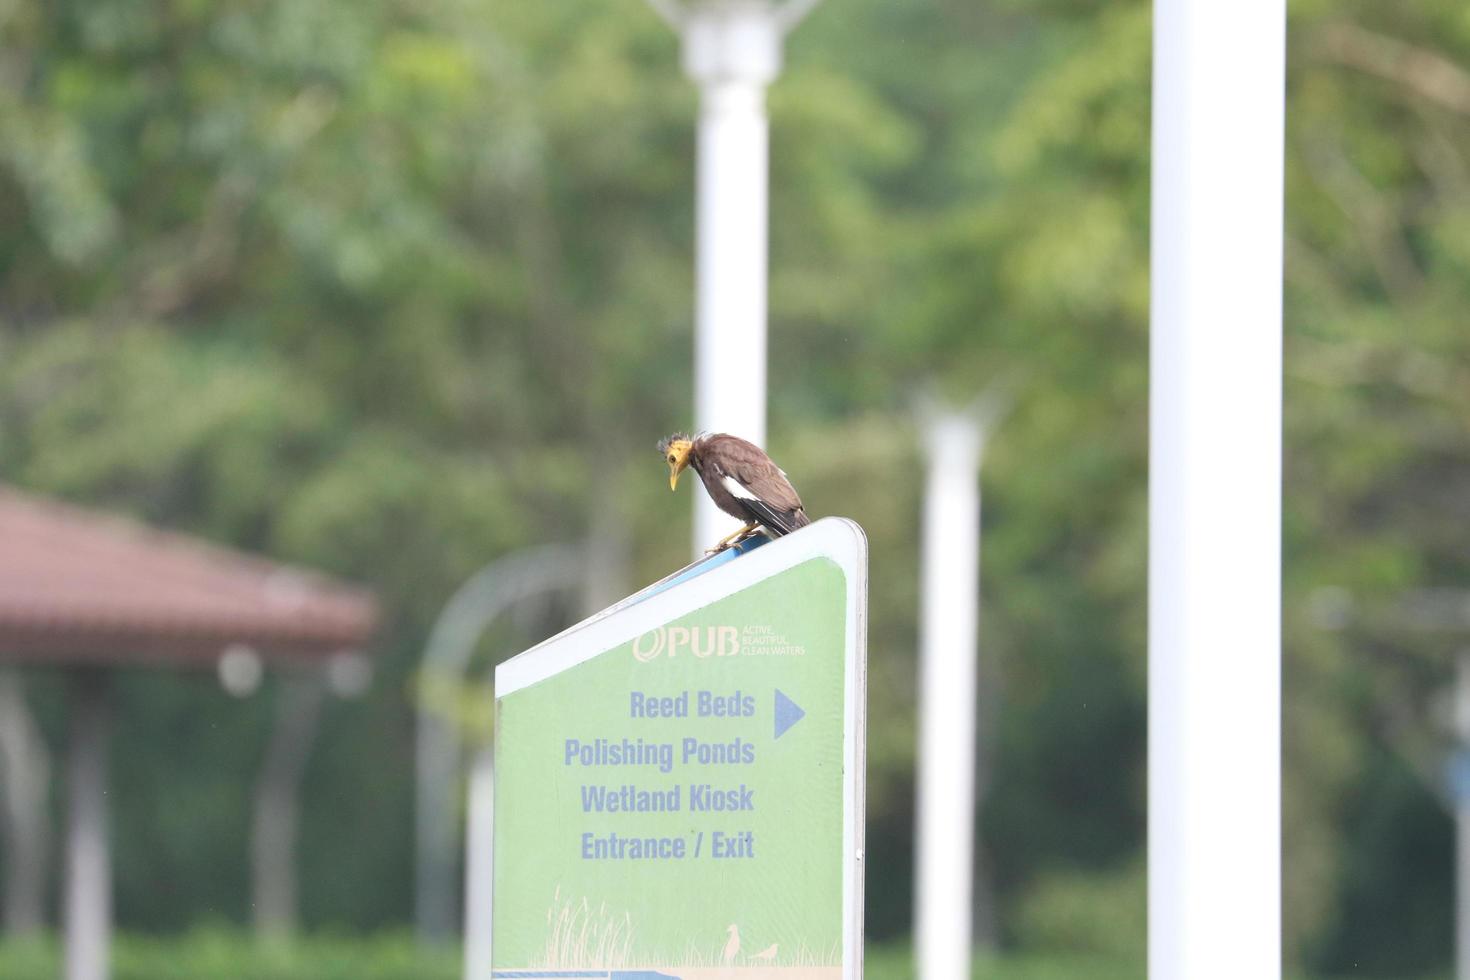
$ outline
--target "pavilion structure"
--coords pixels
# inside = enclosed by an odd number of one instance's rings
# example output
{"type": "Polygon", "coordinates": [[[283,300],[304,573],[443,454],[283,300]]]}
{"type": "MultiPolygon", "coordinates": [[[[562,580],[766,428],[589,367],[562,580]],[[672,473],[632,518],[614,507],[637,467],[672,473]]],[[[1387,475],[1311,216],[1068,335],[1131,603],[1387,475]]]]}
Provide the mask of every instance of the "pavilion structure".
{"type": "MultiPolygon", "coordinates": [[[[66,673],[70,687],[64,894],[67,980],[100,980],[107,977],[111,927],[111,863],[107,808],[108,676],[114,670],[145,668],[218,670],[228,683],[226,665],[258,675],[262,665],[326,666],[340,655],[358,652],[374,630],[378,607],[370,594],[314,574],[129,521],[31,496],[0,485],[0,665],[49,667],[66,673]]],[[[11,854],[11,873],[26,862],[11,854]]]]}

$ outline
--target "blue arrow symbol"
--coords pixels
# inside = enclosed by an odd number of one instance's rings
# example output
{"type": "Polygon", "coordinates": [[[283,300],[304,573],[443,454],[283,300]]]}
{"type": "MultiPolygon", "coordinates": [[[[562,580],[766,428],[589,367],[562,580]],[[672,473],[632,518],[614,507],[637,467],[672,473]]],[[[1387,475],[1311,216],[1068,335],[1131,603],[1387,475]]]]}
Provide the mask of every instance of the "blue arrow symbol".
{"type": "Polygon", "coordinates": [[[775,689],[775,707],[774,712],[775,722],[774,737],[778,739],[790,728],[805,716],[805,711],[778,689],[775,689]]]}

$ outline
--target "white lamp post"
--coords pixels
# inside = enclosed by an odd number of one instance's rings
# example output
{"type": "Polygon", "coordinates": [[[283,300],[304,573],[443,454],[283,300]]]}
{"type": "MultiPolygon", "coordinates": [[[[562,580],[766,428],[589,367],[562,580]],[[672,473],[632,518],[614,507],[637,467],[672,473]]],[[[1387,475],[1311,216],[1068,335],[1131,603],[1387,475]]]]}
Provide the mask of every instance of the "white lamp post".
{"type": "Polygon", "coordinates": [[[945,410],[925,401],[918,412],[928,463],[925,483],[922,541],[916,832],[915,955],[918,980],[967,980],[970,976],[975,900],[974,851],[977,799],[984,785],[977,786],[976,746],[979,645],[981,535],[981,470],[986,440],[1011,406],[1012,386],[999,382],[964,410],[945,410]]]}
{"type": "MultiPolygon", "coordinates": [[[[764,92],[781,70],[782,37],[815,5],[815,0],[798,0],[782,4],[745,0],[712,0],[683,4],[670,0],[650,0],[650,5],[682,36],[684,70],[700,89],[700,113],[697,136],[695,418],[698,431],[727,431],[764,446],[766,413],[768,222],[768,124],[764,92]]],[[[701,494],[696,495],[693,545],[696,556],[738,525],[701,494]]]]}
{"type": "Polygon", "coordinates": [[[1149,632],[1149,976],[1154,980],[1280,978],[1280,572],[1282,268],[1285,0],[1154,0],[1149,632]]]}

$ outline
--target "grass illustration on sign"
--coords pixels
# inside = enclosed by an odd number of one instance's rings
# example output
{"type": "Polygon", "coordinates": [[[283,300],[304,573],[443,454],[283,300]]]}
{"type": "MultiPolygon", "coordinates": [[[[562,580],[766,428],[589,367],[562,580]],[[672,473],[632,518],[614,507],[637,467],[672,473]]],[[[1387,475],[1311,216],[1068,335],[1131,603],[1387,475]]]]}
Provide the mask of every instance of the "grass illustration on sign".
{"type": "Polygon", "coordinates": [[[631,919],[626,911],[620,916],[609,913],[605,903],[599,904],[594,912],[590,902],[584,897],[579,900],[563,899],[559,887],[546,914],[548,934],[545,955],[535,966],[545,969],[600,967],[606,969],[625,967],[630,961],[629,952],[632,941],[631,919]]]}
{"type": "MultiPolygon", "coordinates": [[[[634,932],[630,913],[610,910],[604,902],[594,909],[588,898],[564,898],[558,888],[546,915],[549,933],[545,956],[528,971],[517,971],[522,976],[567,976],[567,971],[590,971],[587,976],[615,973],[623,975],[658,975],[638,968],[645,960],[632,954],[634,932]]],[[[737,924],[731,923],[717,942],[701,946],[693,942],[665,968],[707,968],[752,965],[767,967],[830,967],[841,958],[838,944],[819,955],[803,946],[784,954],[776,942],[761,947],[746,943],[737,924]]],[[[818,975],[827,976],[831,969],[818,975]]]]}

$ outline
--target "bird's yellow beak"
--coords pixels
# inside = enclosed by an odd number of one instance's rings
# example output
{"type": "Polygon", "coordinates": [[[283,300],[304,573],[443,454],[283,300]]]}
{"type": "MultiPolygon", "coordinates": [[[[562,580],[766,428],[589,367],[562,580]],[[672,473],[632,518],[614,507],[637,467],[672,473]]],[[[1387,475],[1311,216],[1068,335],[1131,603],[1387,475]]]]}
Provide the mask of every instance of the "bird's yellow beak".
{"type": "Polygon", "coordinates": [[[669,466],[670,475],[669,482],[671,491],[676,490],[679,475],[689,464],[692,447],[692,440],[680,438],[664,442],[660,447],[669,466]]]}

